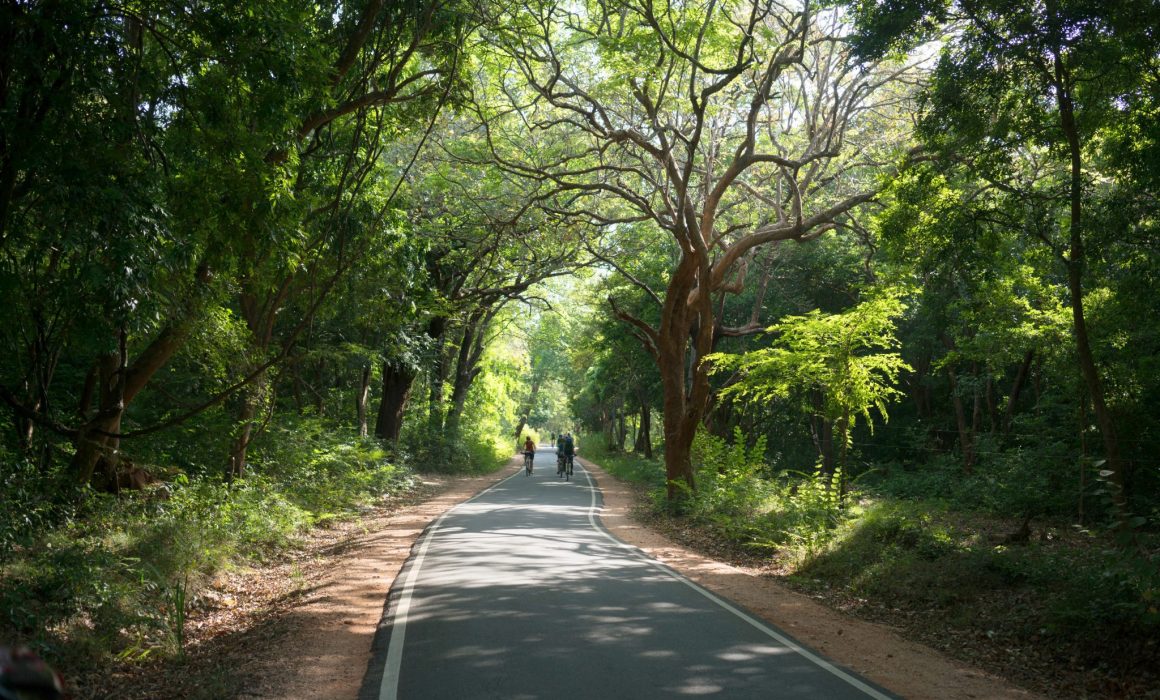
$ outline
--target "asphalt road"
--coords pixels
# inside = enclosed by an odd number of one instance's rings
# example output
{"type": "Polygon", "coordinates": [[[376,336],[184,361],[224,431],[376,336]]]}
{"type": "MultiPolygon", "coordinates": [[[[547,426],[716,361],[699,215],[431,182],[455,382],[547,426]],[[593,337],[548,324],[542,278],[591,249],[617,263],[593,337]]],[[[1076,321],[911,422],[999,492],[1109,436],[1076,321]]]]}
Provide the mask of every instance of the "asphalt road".
{"type": "Polygon", "coordinates": [[[572,483],[556,478],[554,452],[541,449],[531,478],[522,471],[447,512],[424,532],[391,592],[359,700],[502,698],[506,700],[550,700],[691,697],[840,700],[895,697],[795,643],[788,635],[759,621],[611,536],[598,522],[599,489],[578,462],[572,483]]]}

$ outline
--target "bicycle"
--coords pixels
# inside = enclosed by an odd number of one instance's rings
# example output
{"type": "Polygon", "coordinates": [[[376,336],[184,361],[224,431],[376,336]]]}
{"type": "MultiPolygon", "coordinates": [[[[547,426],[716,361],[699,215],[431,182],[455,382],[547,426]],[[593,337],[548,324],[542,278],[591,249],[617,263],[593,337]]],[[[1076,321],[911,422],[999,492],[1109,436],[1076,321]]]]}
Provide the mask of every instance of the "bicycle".
{"type": "Polygon", "coordinates": [[[533,468],[534,452],[524,452],[524,465],[526,472],[525,476],[531,476],[533,468]]]}
{"type": "Polygon", "coordinates": [[[565,475],[566,481],[570,481],[573,471],[574,459],[574,455],[567,455],[566,460],[567,462],[565,475]]]}
{"type": "Polygon", "coordinates": [[[564,475],[565,471],[566,460],[566,456],[561,452],[557,452],[557,476],[558,478],[564,475]]]}

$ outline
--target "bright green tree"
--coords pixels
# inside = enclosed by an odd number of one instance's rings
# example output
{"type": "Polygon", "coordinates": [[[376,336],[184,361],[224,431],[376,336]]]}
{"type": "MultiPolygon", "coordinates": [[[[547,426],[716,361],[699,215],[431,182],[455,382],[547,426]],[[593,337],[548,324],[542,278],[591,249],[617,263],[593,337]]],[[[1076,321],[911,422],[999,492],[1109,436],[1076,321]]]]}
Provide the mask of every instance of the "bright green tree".
{"type": "Polygon", "coordinates": [[[767,329],[774,336],[771,346],[737,355],[715,354],[707,358],[716,373],[733,372],[737,375],[721,392],[723,396],[764,403],[773,399],[794,399],[809,414],[822,419],[823,430],[820,469],[830,480],[837,472],[846,473],[846,457],[856,420],[861,416],[869,426],[873,426],[873,411],[886,421],[888,403],[902,394],[896,388],[900,373],[910,369],[896,351],[895,322],[906,308],[896,297],[880,294],[842,313],[824,314],[816,310],[805,315],[788,317],[767,329]]]}

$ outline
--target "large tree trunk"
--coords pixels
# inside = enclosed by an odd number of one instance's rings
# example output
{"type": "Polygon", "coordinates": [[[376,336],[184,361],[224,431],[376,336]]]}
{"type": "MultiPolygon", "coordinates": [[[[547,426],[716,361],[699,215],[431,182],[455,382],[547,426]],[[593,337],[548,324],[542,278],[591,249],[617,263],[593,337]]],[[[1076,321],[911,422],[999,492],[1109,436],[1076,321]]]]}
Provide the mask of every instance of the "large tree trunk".
{"type": "Polygon", "coordinates": [[[448,433],[454,435],[458,433],[466,401],[472,384],[481,372],[480,362],[484,351],[484,340],[486,331],[497,309],[480,309],[472,314],[462,336],[455,369],[453,389],[450,409],[446,421],[448,433]]]}
{"type": "Polygon", "coordinates": [[[406,404],[409,398],[416,374],[415,370],[393,362],[384,361],[382,368],[382,393],[376,423],[375,436],[380,439],[397,442],[400,436],[406,404]]]}
{"type": "MultiPolygon", "coordinates": [[[[679,334],[679,338],[662,338],[658,359],[663,395],[663,413],[666,478],[668,485],[667,493],[670,500],[679,499],[682,486],[694,491],[696,486],[690,455],[691,447],[703,415],[704,397],[698,388],[696,397],[686,386],[687,353],[685,345],[688,336],[686,332],[679,334]]],[[[692,378],[694,383],[701,381],[707,382],[699,368],[694,368],[692,378]]]]}
{"type": "Polygon", "coordinates": [[[699,294],[692,305],[689,297],[696,288],[698,277],[707,278],[709,271],[692,256],[686,256],[673,274],[665,294],[660,326],[655,337],[656,357],[662,385],[667,495],[670,501],[679,500],[683,487],[694,492],[696,485],[691,460],[691,447],[706,410],[711,391],[706,369],[699,360],[711,350],[714,332],[713,310],[709,294],[699,294]]]}
{"type": "Polygon", "coordinates": [[[75,452],[69,467],[78,483],[91,483],[99,459],[105,454],[115,464],[120,439],[110,438],[106,433],[119,433],[124,412],[138,394],[184,343],[192,326],[192,318],[188,317],[165,328],[137,357],[132,363],[126,366],[127,339],[122,332],[119,351],[99,358],[93,377],[97,383],[91,389],[86,385],[80,413],[87,415],[88,394],[96,392],[98,404],[97,413],[82,423],[74,440],[75,452]]]}
{"type": "Polygon", "coordinates": [[[111,352],[100,357],[97,362],[96,375],[97,411],[81,425],[74,439],[75,451],[71,461],[70,468],[78,483],[87,484],[92,482],[98,464],[103,458],[107,463],[116,460],[110,452],[112,447],[107,433],[115,432],[124,409],[124,391],[123,352],[111,352]]]}

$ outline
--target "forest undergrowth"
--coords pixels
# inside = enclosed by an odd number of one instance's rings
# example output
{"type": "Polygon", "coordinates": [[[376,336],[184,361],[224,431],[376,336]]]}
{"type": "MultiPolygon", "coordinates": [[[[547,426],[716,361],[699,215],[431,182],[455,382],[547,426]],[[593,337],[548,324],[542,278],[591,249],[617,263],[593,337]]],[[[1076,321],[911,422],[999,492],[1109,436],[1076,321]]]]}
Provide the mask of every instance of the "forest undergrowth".
{"type": "MultiPolygon", "coordinates": [[[[272,429],[255,450],[248,478],[228,484],[216,476],[176,472],[170,480],[118,495],[90,492],[71,499],[62,474],[40,472],[30,464],[8,476],[0,514],[0,638],[7,644],[28,646],[50,660],[66,678],[78,678],[94,670],[180,660],[187,647],[188,618],[204,607],[215,607],[214,579],[292,557],[309,531],[406,498],[420,487],[423,472],[464,473],[501,465],[496,446],[478,441],[437,441],[417,439],[389,453],[379,441],[336,430],[322,421],[306,418],[272,429]]],[[[0,455],[11,464],[22,464],[15,455],[0,455]]]]}
{"type": "Polygon", "coordinates": [[[1155,532],[1138,531],[1133,545],[1125,547],[1107,529],[1078,527],[1045,517],[1029,521],[993,510],[965,508],[934,496],[929,473],[923,489],[909,473],[877,474],[856,481],[843,504],[812,473],[770,472],[763,458],[764,444],[746,448],[743,439],[732,445],[716,437],[700,436],[694,449],[698,488],[675,509],[665,497],[663,464],[628,453],[614,453],[590,443],[587,455],[612,474],[639,486],[641,517],[676,540],[705,554],[756,570],[852,616],[881,623],[953,657],[1054,697],[1093,698],[1160,698],[1160,541],[1155,532]]]}

